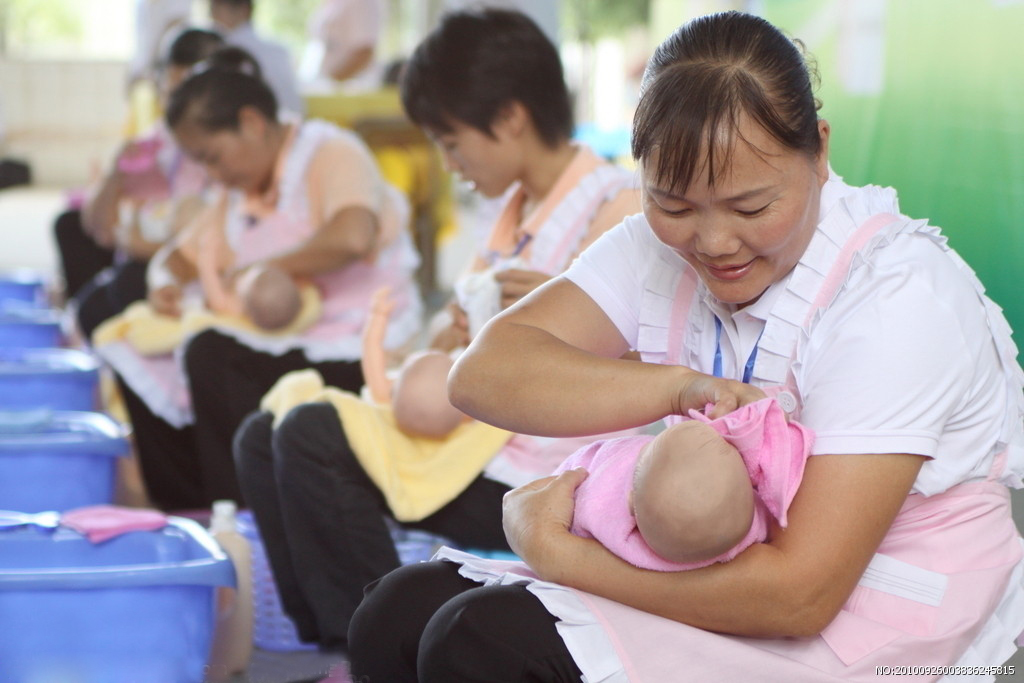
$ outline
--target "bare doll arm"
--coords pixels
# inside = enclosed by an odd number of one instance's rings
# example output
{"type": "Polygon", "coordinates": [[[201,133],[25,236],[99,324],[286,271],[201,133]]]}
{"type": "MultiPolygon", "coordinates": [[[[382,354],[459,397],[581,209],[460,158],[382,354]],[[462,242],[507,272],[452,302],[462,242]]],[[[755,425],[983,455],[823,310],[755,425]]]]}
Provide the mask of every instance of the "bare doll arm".
{"type": "Polygon", "coordinates": [[[372,297],[369,316],[363,334],[362,341],[363,345],[361,363],[365,383],[373,400],[381,404],[390,404],[392,395],[392,381],[386,376],[387,353],[384,347],[384,341],[389,317],[395,305],[390,299],[390,289],[385,287],[376,291],[372,297]]]}

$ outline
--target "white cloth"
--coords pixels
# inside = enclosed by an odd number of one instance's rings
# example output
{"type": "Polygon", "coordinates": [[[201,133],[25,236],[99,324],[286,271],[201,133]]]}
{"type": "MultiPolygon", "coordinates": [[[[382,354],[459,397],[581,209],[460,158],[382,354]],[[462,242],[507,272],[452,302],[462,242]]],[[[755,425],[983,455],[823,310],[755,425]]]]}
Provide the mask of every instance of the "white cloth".
{"type": "Polygon", "coordinates": [[[284,45],[265,38],[257,34],[250,23],[244,23],[229,32],[220,27],[215,29],[223,33],[226,44],[244,49],[254,57],[259,65],[263,78],[272,90],[278,103],[279,110],[299,114],[304,113],[304,105],[298,89],[296,76],[290,53],[284,45]]]}
{"type": "MultiPolygon", "coordinates": [[[[999,435],[992,427],[1012,411],[1009,394],[992,390],[1006,381],[991,337],[977,333],[989,326],[975,289],[957,263],[926,230],[894,236],[893,248],[880,249],[869,267],[855,269],[846,285],[852,296],[839,295],[809,342],[800,346],[794,371],[806,407],[799,420],[818,434],[813,454],[912,453],[929,456],[912,490],[930,495],[962,482],[983,480],[998,450],[999,435]],[[865,345],[868,335],[882,341],[865,345]]],[[[656,239],[641,214],[606,234],[584,253],[565,275],[600,305],[633,349],[656,352],[668,335],[652,332],[641,308],[656,295],[645,293],[645,288],[659,289],[666,300],[671,298],[670,282],[684,261],[656,239]]],[[[714,313],[724,321],[721,345],[724,376],[739,377],[769,314],[800,274],[796,268],[788,278],[772,286],[756,304],[735,312],[711,300],[702,284],[697,289],[704,305],[690,315],[694,325],[713,332],[698,336],[689,356],[691,368],[711,374],[715,350],[714,313]]],[[[828,223],[831,210],[855,194],[876,196],[876,206],[866,211],[897,211],[895,196],[870,187],[857,191],[833,175],[822,196],[822,226],[828,223]]],[[[1009,464],[1018,477],[1024,470],[1019,457],[1009,464]]],[[[762,360],[760,352],[755,367],[755,385],[762,360]]]]}

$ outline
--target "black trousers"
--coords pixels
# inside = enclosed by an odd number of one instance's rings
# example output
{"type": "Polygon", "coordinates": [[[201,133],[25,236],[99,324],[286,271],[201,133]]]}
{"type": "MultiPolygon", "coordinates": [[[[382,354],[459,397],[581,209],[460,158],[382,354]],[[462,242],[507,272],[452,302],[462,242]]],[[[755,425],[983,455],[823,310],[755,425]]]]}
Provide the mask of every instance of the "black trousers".
{"type": "Polygon", "coordinates": [[[195,417],[194,424],[178,430],[153,413],[137,395],[119,378],[132,425],[143,478],[151,500],[163,510],[207,508],[217,499],[231,499],[245,505],[235,472],[231,448],[234,433],[247,414],[257,409],[264,394],[286,373],[311,367],[319,371],[328,384],[355,392],[364,383],[359,362],[341,361],[311,362],[301,350],[294,350],[280,356],[255,350],[218,331],[208,330],[194,337],[184,350],[184,363],[195,417]]]}
{"type": "MultiPolygon", "coordinates": [[[[270,413],[257,412],[248,417],[236,434],[234,449],[239,482],[258,525],[285,612],[294,620],[301,639],[331,650],[345,645],[350,619],[362,597],[365,585],[399,566],[399,559],[384,517],[390,514],[383,496],[363,470],[348,443],[336,410],[327,403],[309,403],[293,409],[274,430],[270,413]]],[[[501,500],[508,487],[480,476],[452,501],[431,516],[406,526],[442,535],[461,545],[490,549],[508,549],[501,525],[501,500]]]]}
{"type": "Polygon", "coordinates": [[[523,585],[485,586],[458,575],[458,564],[436,561],[402,567],[368,586],[365,598],[352,619],[349,644],[349,659],[354,680],[433,683],[488,682],[580,682],[581,673],[556,630],[557,621],[523,585]]]}
{"type": "Polygon", "coordinates": [[[112,317],[123,312],[132,303],[146,299],[147,295],[146,272],[148,261],[136,261],[132,260],[113,265],[101,271],[78,290],[73,299],[77,308],[76,319],[79,327],[86,339],[90,339],[95,329],[101,324],[112,317]]]}
{"type": "Polygon", "coordinates": [[[54,237],[60,258],[61,269],[65,284],[65,297],[70,299],[87,283],[102,270],[114,264],[114,250],[100,246],[85,232],[81,219],[81,212],[77,209],[71,209],[60,214],[54,222],[54,237]]]}

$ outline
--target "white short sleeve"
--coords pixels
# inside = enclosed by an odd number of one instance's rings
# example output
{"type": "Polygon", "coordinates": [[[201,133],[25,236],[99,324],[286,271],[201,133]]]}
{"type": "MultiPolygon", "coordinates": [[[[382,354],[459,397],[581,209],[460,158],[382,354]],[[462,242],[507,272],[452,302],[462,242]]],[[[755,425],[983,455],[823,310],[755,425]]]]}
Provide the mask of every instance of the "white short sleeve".
{"type": "Polygon", "coordinates": [[[871,263],[855,271],[799,356],[796,372],[804,404],[800,421],[817,432],[814,454],[911,453],[930,457],[914,489],[941,491],[954,482],[983,476],[980,456],[995,445],[997,435],[991,425],[998,425],[1008,409],[1000,393],[991,390],[1005,382],[978,295],[966,277],[932,240],[920,234],[905,235],[873,257],[871,263]]]}
{"type": "Polygon", "coordinates": [[[643,214],[626,217],[622,223],[608,231],[586,248],[565,273],[564,277],[578,286],[600,307],[613,323],[632,349],[636,347],[638,334],[640,305],[651,264],[659,260],[655,254],[661,246],[653,236],[643,214]]]}

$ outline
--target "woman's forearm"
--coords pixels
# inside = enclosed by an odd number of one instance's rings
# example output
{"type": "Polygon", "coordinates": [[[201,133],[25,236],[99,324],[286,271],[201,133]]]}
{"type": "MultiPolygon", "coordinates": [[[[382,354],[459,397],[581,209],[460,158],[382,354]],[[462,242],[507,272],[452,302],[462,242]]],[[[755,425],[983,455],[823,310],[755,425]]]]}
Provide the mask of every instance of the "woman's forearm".
{"type": "Polygon", "coordinates": [[[332,272],[373,254],[379,243],[379,226],[375,214],[363,207],[349,207],[338,212],[330,221],[315,232],[310,238],[293,250],[270,259],[269,264],[276,266],[293,276],[310,277],[332,272]]]}
{"type": "Polygon", "coordinates": [[[374,48],[369,46],[351,52],[335,50],[327,52],[324,59],[324,70],[332,78],[339,81],[344,80],[358,73],[371,63],[373,58],[374,48]]]}
{"type": "Polygon", "coordinates": [[[624,350],[609,350],[610,358],[582,350],[536,327],[498,319],[489,324],[495,327],[471,345],[458,361],[449,379],[450,400],[459,409],[481,420],[515,432],[560,437],[600,433],[649,424],[681,408],[672,402],[691,370],[683,367],[648,364],[618,359],[624,350]]]}
{"type": "Polygon", "coordinates": [[[896,517],[922,465],[923,457],[904,454],[858,454],[854,455],[816,455],[808,461],[801,486],[788,512],[789,528],[775,530],[767,542],[752,545],[731,561],[684,572],[657,572],[638,569],[617,558],[597,542],[570,535],[561,492],[552,486],[531,491],[525,486],[508,495],[504,503],[506,534],[541,578],[582,590],[676,621],[712,631],[755,637],[812,636],[824,629],[844,605],[896,517]]]}
{"type": "Polygon", "coordinates": [[[617,601],[643,611],[706,630],[752,637],[804,637],[818,634],[834,615],[817,608],[789,577],[785,559],[777,549],[765,544],[752,546],[730,563],[682,572],[659,572],[639,569],[618,558],[596,541],[569,535],[560,539],[562,556],[573,555],[572,565],[586,570],[570,570],[567,562],[561,564],[563,571],[541,572],[542,578],[617,601]]]}
{"type": "Polygon", "coordinates": [[[115,241],[116,228],[120,219],[121,181],[117,170],[113,169],[106,175],[98,188],[88,199],[82,209],[82,223],[86,233],[101,246],[112,247],[115,241]]]}

